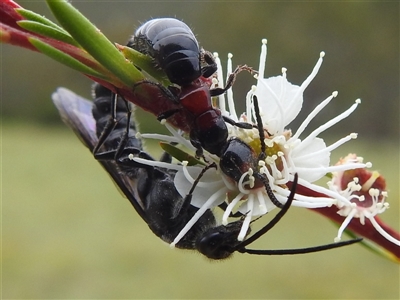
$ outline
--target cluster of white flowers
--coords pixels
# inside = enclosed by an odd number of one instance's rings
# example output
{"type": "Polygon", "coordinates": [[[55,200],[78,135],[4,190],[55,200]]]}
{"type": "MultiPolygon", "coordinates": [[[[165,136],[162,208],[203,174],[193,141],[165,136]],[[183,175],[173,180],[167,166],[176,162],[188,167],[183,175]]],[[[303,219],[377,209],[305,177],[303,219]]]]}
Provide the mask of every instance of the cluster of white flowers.
{"type": "MultiPolygon", "coordinates": [[[[300,138],[315,116],[339,94],[335,91],[318,105],[305,119],[294,134],[285,127],[296,118],[302,108],[304,91],[317,74],[322,64],[325,53],[321,52],[318,60],[311,73],[299,87],[287,81],[287,70],[282,67],[282,75],[274,77],[264,78],[264,74],[267,52],[267,42],[264,38],[262,43],[259,67],[256,86],[252,86],[246,97],[246,112],[237,116],[231,88],[225,95],[219,96],[219,108],[223,115],[239,122],[257,123],[254,106],[254,94],[258,99],[260,114],[265,132],[266,158],[260,161],[258,170],[250,169],[243,173],[239,181],[235,182],[223,173],[218,167],[220,158],[205,152],[205,158],[210,163],[214,161],[218,168],[211,168],[198,178],[205,165],[189,166],[184,162],[180,164],[168,164],[134,158],[138,162],[177,170],[175,178],[175,186],[182,196],[186,196],[197,178],[198,182],[194,190],[191,204],[199,208],[197,212],[182,230],[171,244],[173,246],[185,235],[207,209],[211,209],[225,202],[227,207],[220,222],[225,225],[229,222],[228,218],[234,210],[240,212],[246,217],[238,237],[239,242],[244,240],[252,219],[267,213],[276,207],[268,195],[265,186],[254,187],[254,171],[266,177],[275,197],[283,205],[290,193],[288,186],[297,172],[299,185],[319,195],[318,197],[296,193],[292,205],[297,207],[316,208],[338,206],[338,213],[345,218],[334,241],[340,240],[341,234],[352,218],[360,218],[361,223],[366,218],[370,219],[378,231],[392,242],[400,245],[400,242],[386,234],[374,220],[374,216],[382,212],[388,207],[384,200],[387,192],[371,190],[370,195],[375,199],[368,208],[358,209],[359,205],[355,202],[354,189],[358,187],[357,180],[343,189],[333,177],[326,188],[314,183],[328,173],[341,174],[349,170],[364,170],[371,167],[371,163],[364,163],[359,159],[348,160],[344,164],[330,165],[330,153],[339,146],[357,137],[357,133],[351,133],[347,136],[328,146],[318,135],[350,115],[361,102],[358,98],[353,105],[342,113],[318,127],[307,136],[300,138]]],[[[259,153],[261,148],[260,134],[257,129],[244,129],[228,124],[230,138],[237,137],[259,153]]],[[[142,134],[142,138],[150,138],[182,144],[190,150],[195,150],[188,140],[168,124],[166,124],[173,137],[155,134],[142,134]]],[[[220,83],[224,82],[220,60],[216,53],[215,57],[218,67],[217,78],[220,83]]],[[[232,55],[228,54],[228,75],[232,72],[232,55]]]]}

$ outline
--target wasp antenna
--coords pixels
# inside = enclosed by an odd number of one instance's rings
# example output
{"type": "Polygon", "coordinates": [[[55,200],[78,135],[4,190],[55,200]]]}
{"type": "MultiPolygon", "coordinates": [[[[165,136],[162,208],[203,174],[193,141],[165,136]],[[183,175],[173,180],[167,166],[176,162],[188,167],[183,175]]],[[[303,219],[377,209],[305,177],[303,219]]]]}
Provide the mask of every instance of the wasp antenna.
{"type": "Polygon", "coordinates": [[[362,238],[358,238],[350,240],[334,243],[317,246],[305,248],[289,249],[266,250],[244,249],[242,249],[241,253],[245,253],[259,255],[285,255],[304,254],[311,253],[328,250],[350,245],[356,243],[357,243],[363,240],[362,238]]]}
{"type": "Polygon", "coordinates": [[[265,141],[265,137],[264,130],[260,113],[259,107],[258,100],[256,95],[253,95],[253,101],[255,114],[256,118],[257,126],[259,132],[261,147],[260,159],[264,159],[265,157],[266,146],[265,141]]]}
{"type": "Polygon", "coordinates": [[[282,209],[283,207],[283,206],[275,196],[275,195],[272,190],[267,178],[265,175],[259,173],[255,173],[254,176],[258,177],[263,183],[266,190],[268,196],[273,204],[278,207],[282,209]]]}
{"type": "Polygon", "coordinates": [[[298,176],[297,172],[296,174],[295,172],[294,178],[291,189],[291,191],[286,202],[283,206],[281,210],[277,213],[271,221],[258,231],[250,237],[235,247],[235,251],[237,251],[241,253],[247,253],[248,249],[244,248],[248,245],[252,243],[266,233],[275,226],[286,213],[290,207],[294,198],[297,186],[298,176]]]}

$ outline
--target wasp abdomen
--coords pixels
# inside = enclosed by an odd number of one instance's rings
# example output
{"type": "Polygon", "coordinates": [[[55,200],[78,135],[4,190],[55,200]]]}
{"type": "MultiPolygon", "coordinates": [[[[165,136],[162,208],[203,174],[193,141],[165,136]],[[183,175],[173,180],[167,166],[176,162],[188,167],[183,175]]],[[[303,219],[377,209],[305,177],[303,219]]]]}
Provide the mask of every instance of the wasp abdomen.
{"type": "Polygon", "coordinates": [[[150,20],[137,29],[134,36],[129,41],[127,46],[147,55],[153,57],[157,65],[164,70],[171,82],[182,86],[190,83],[202,75],[201,66],[201,53],[198,42],[190,28],[184,22],[171,18],[160,18],[150,20]]]}

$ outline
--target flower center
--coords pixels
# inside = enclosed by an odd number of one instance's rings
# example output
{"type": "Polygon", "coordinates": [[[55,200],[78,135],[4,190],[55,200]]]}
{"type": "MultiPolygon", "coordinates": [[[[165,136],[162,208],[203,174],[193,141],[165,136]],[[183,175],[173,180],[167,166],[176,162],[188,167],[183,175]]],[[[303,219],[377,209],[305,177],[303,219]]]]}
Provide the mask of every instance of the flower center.
{"type": "MultiPolygon", "coordinates": [[[[264,162],[266,162],[266,166],[269,170],[271,174],[271,165],[276,165],[273,167],[280,171],[282,171],[284,166],[283,165],[282,158],[283,154],[282,147],[281,145],[269,139],[270,140],[266,140],[265,158],[264,162]]],[[[261,143],[259,139],[255,139],[248,143],[249,146],[254,150],[258,157],[260,157],[261,153],[261,143]]]]}
{"type": "Polygon", "coordinates": [[[370,172],[363,169],[352,169],[344,172],[341,180],[342,189],[346,190],[346,187],[352,195],[357,196],[350,201],[356,203],[358,207],[363,207],[368,208],[374,206],[377,202],[381,202],[385,196],[378,192],[378,196],[374,194],[373,191],[384,191],[386,185],[383,179],[378,172],[370,172]]]}

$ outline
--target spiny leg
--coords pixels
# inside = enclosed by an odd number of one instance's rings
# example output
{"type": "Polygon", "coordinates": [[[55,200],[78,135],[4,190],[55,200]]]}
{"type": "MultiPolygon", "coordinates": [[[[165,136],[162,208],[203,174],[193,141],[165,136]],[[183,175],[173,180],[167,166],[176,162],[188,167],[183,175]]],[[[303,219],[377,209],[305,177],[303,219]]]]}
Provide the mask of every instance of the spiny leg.
{"type": "Polygon", "coordinates": [[[236,68],[229,76],[227,80],[226,84],[224,88],[215,88],[210,90],[210,93],[212,97],[218,96],[224,93],[230,88],[231,88],[235,81],[238,74],[243,71],[247,71],[251,73],[252,74],[257,74],[257,72],[253,69],[252,68],[247,66],[248,65],[240,65],[236,67],[236,68]]]}

